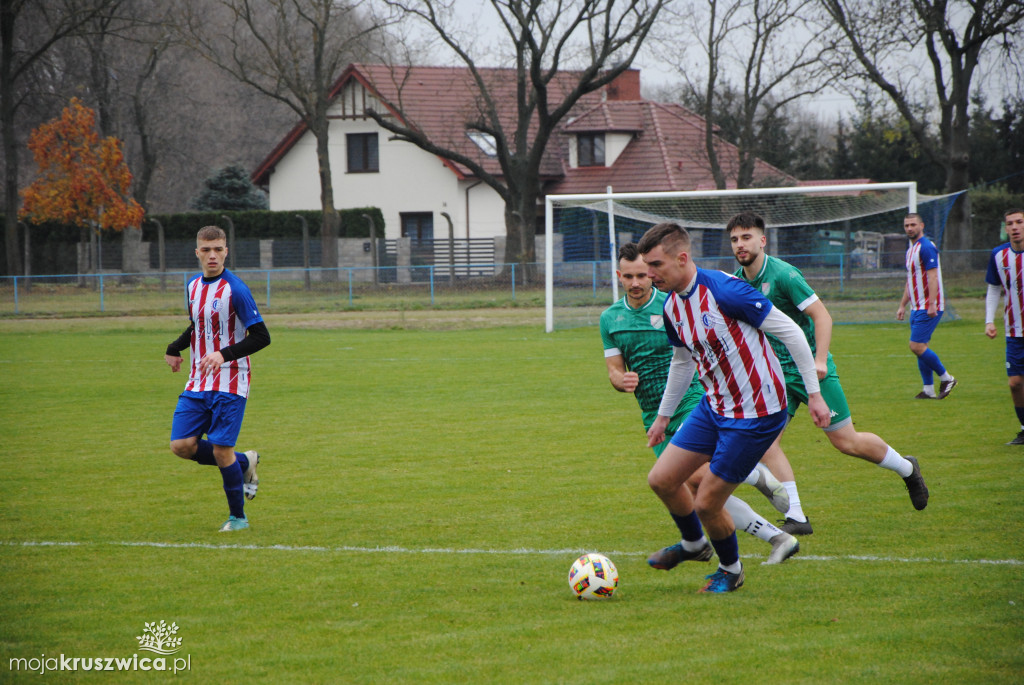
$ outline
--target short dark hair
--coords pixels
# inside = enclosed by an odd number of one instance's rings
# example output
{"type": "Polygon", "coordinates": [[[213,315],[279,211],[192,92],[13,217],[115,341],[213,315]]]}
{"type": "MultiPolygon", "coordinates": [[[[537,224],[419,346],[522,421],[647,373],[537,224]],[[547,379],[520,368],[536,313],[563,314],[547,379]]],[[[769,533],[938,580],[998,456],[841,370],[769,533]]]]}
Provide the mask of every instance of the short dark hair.
{"type": "Polygon", "coordinates": [[[218,226],[213,225],[209,225],[201,228],[198,232],[196,237],[197,241],[206,241],[227,240],[226,232],[218,226]]]}
{"type": "Polygon", "coordinates": [[[1012,214],[1024,214],[1024,209],[1016,208],[1010,208],[1005,211],[1003,215],[1004,219],[1012,214]]]}
{"type": "Polygon", "coordinates": [[[905,219],[916,218],[920,223],[925,224],[923,217],[918,213],[914,212],[910,212],[905,215],[905,219]]]}
{"type": "Polygon", "coordinates": [[[752,211],[743,211],[733,216],[729,221],[726,228],[727,232],[731,232],[735,228],[756,228],[765,234],[766,228],[764,219],[758,214],[752,211]]]}
{"type": "Polygon", "coordinates": [[[635,242],[630,242],[620,246],[618,253],[618,260],[632,261],[636,260],[641,256],[635,242]]]}
{"type": "Polygon", "coordinates": [[[646,254],[659,245],[677,253],[689,249],[691,243],[689,234],[684,227],[674,222],[664,222],[655,225],[643,235],[637,246],[638,251],[642,255],[646,254]]]}

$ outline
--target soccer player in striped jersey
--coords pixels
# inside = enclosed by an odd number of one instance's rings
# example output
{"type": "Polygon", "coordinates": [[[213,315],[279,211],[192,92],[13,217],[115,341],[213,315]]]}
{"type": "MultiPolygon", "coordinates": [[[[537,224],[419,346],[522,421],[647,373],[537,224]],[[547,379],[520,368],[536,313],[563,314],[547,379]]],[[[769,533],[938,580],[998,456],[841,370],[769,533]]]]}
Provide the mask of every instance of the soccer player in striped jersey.
{"type": "Polygon", "coordinates": [[[258,485],[256,470],[259,459],[257,451],[235,452],[234,448],[241,428],[251,377],[249,356],[270,344],[270,336],[248,287],[224,266],[228,251],[225,232],[215,225],[199,229],[195,253],[203,270],[188,281],[185,292],[190,324],[178,339],[168,345],[164,359],[174,373],[182,367],[181,350],[190,349],[191,366],[188,380],[173,415],[170,444],[171,451],[181,458],[219,467],[229,508],[229,519],[220,527],[221,532],[247,529],[249,523],[244,511],[244,500],[254,498],[258,485]]]}
{"type": "Polygon", "coordinates": [[[782,369],[764,334],[771,333],[785,343],[802,374],[808,394],[808,409],[814,423],[821,428],[829,423],[829,410],[820,393],[812,353],[799,327],[760,293],[741,280],[721,272],[699,269],[690,257],[691,241],[686,229],[668,221],[650,228],[637,245],[655,287],[667,293],[663,310],[668,338],[675,348],[658,416],[648,432],[650,447],[663,440],[666,428],[696,370],[706,393],[666,447],[648,475],[648,483],[676,519],[683,534],[683,549],[695,553],[708,544],[701,529],[702,523],[719,560],[718,571],[708,576],[703,592],[728,593],[744,585],[744,573],[739,556],[734,522],[724,506],[729,496],[759,462],[786,423],[786,394],[782,369]],[[687,486],[688,479],[705,463],[710,468],[693,495],[687,486]]]}
{"type": "Polygon", "coordinates": [[[1003,316],[1006,345],[1006,366],[1012,400],[1020,426],[1017,436],[1006,444],[1013,445],[1024,445],[1024,209],[1012,208],[1004,213],[1005,226],[1009,241],[993,249],[989,261],[986,276],[987,289],[985,315],[985,333],[990,338],[996,338],[995,315],[1000,296],[1005,294],[1005,303],[1003,316]]]}
{"type": "MultiPolygon", "coordinates": [[[[741,267],[734,273],[764,295],[799,326],[814,355],[814,362],[821,393],[831,411],[830,422],[823,428],[832,445],[845,454],[863,459],[888,470],[894,471],[903,478],[915,509],[921,510],[927,505],[928,493],[916,458],[902,456],[876,434],[857,431],[829,349],[832,329],[832,319],[825,306],[808,284],[799,270],[783,260],[767,255],[764,250],[767,243],[764,218],[753,212],[743,212],[733,217],[727,226],[734,255],[741,267]]],[[[791,507],[781,528],[793,534],[804,535],[814,532],[802,509],[791,467],[779,445],[781,434],[766,454],[764,461],[778,476],[788,491],[791,507]]],[[[770,335],[769,341],[780,361],[785,375],[788,414],[790,419],[808,395],[798,368],[784,344],[770,335]]]]}
{"type": "MultiPolygon", "coordinates": [[[[624,292],[623,297],[604,311],[599,321],[609,381],[620,392],[633,393],[640,407],[645,433],[655,420],[664,390],[673,353],[665,333],[663,310],[665,294],[653,289],[646,267],[634,243],[627,243],[619,249],[617,276],[624,292]]],[[[799,545],[795,538],[781,530],[759,515],[743,500],[731,495],[725,504],[738,528],[772,545],[766,564],[781,563],[799,551],[799,545]]],[[[784,514],[788,509],[788,497],[785,490],[766,467],[759,464],[743,481],[758,489],[784,514]]],[[[660,455],[679,426],[705,394],[704,388],[695,376],[666,429],[666,439],[652,447],[656,457],[660,455]]],[[[647,561],[655,569],[669,570],[686,560],[708,561],[711,557],[711,547],[707,546],[695,557],[684,550],[678,542],[654,553],[647,561]]],[[[691,480],[691,489],[700,483],[691,480]]]]}
{"type": "Polygon", "coordinates": [[[946,369],[935,352],[928,347],[932,335],[942,317],[945,303],[940,262],[937,249],[932,241],[924,235],[925,223],[919,214],[909,212],[904,219],[904,230],[910,241],[906,256],[907,279],[905,289],[896,314],[897,320],[904,321],[907,304],[911,305],[910,327],[911,331],[909,347],[917,357],[923,388],[915,399],[945,399],[957,384],[956,380],[946,369]],[[940,386],[937,394],[934,385],[934,375],[939,375],[940,386]]]}

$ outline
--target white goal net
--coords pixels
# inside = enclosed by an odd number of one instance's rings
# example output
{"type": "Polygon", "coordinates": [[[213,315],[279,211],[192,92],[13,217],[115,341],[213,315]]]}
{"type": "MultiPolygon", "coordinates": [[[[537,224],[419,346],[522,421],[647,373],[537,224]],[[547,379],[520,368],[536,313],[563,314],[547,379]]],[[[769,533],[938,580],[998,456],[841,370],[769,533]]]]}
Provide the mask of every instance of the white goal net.
{"type": "Polygon", "coordinates": [[[601,311],[619,297],[615,268],[618,246],[638,239],[654,224],[665,221],[679,222],[691,233],[694,259],[700,267],[733,272],[737,267],[723,229],[731,217],[740,211],[753,210],[765,218],[769,237],[768,252],[798,266],[828,306],[837,322],[891,320],[900,297],[904,276],[904,254],[907,243],[901,226],[906,212],[919,212],[926,222],[926,234],[940,244],[951,197],[918,197],[915,182],[905,182],[661,193],[613,193],[581,195],[550,195],[546,199],[545,281],[546,293],[546,330],[597,324],[601,311]]]}

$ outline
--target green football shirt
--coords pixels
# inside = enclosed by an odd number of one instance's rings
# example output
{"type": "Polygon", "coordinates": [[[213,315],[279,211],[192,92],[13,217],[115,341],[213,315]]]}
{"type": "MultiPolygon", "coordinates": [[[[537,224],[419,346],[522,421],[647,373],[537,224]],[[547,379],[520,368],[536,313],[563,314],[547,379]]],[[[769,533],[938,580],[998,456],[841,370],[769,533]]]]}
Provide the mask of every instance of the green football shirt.
{"type": "MultiPolygon", "coordinates": [[[[819,299],[813,290],[807,283],[799,269],[780,259],[765,254],[765,259],[760,271],[754,279],[747,279],[741,266],[734,274],[762,292],[777,308],[788,316],[802,329],[812,351],[816,355],[815,327],[813,320],[805,314],[804,310],[819,299]]],[[[793,378],[802,380],[798,370],[788,350],[783,343],[773,336],[769,335],[769,341],[780,361],[788,382],[793,378]]],[[[832,357],[829,351],[827,363],[830,372],[835,372],[832,357]]]]}
{"type": "Polygon", "coordinates": [[[649,301],[640,308],[634,309],[627,304],[625,296],[606,309],[600,317],[600,329],[606,357],[621,354],[628,369],[638,374],[639,382],[635,395],[640,407],[644,412],[657,411],[663,395],[668,373],[668,368],[673,356],[673,349],[667,338],[662,312],[666,294],[653,290],[649,301]]]}

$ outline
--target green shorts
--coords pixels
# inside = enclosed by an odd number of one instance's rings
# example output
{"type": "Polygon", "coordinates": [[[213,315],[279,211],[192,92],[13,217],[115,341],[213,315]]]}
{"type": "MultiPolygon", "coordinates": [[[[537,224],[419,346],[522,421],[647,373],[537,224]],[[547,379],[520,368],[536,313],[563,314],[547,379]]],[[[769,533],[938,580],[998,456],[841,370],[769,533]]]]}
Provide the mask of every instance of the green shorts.
{"type": "MultiPolygon", "coordinates": [[[[705,390],[699,381],[695,380],[688,388],[667,427],[664,440],[652,448],[658,458],[670,442],[673,436],[686,418],[699,403],[705,394],[705,390]]],[[[642,413],[645,431],[649,429],[658,416],[657,410],[642,413]]]]}
{"type": "MultiPolygon", "coordinates": [[[[841,384],[834,366],[830,363],[828,374],[825,378],[819,381],[821,395],[831,411],[831,423],[823,430],[830,432],[837,430],[852,422],[851,413],[841,384]]],[[[802,378],[798,375],[794,377],[787,374],[785,379],[787,391],[788,413],[790,417],[794,416],[800,404],[807,404],[808,396],[802,378]]]]}

